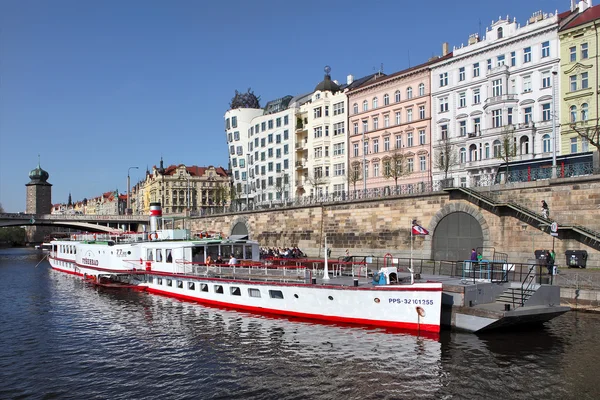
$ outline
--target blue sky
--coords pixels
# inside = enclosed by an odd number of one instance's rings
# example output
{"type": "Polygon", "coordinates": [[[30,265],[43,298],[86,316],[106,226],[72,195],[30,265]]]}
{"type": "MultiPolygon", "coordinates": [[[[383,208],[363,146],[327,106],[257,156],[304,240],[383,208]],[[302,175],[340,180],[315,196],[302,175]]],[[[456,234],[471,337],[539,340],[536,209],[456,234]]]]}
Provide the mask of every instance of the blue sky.
{"type": "Polygon", "coordinates": [[[139,165],[140,169],[131,171],[132,185],[163,157],[166,165],[174,164],[228,166],[223,116],[236,89],[242,91],[251,87],[263,103],[278,97],[310,92],[323,76],[323,66],[331,65],[333,78],[344,82],[348,73],[358,77],[372,73],[383,64],[385,74],[394,72],[412,66],[440,53],[443,41],[452,46],[467,42],[469,34],[483,30],[500,16],[513,15],[522,25],[534,11],[567,11],[571,0],[486,1],[438,0],[408,2],[393,0],[363,2],[343,1],[251,1],[131,0],[119,1],[43,0],[0,0],[0,202],[7,212],[24,211],[28,172],[37,166],[39,153],[42,167],[49,172],[53,203],[66,202],[70,191],[74,200],[93,197],[110,190],[127,191],[127,168],[139,165]]]}

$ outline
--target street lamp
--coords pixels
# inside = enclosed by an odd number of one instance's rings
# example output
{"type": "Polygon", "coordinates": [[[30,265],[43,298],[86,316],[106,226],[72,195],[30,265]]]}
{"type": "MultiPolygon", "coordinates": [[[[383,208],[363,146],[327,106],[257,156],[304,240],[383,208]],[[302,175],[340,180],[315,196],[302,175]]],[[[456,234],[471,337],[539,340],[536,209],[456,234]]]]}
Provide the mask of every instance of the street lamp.
{"type": "Polygon", "coordinates": [[[556,148],[557,144],[556,125],[556,118],[557,114],[556,109],[556,91],[557,87],[556,82],[557,72],[556,67],[553,67],[552,72],[552,117],[552,136],[553,134],[552,143],[552,178],[557,178],[557,164],[556,155],[557,151],[556,148]]]}
{"type": "Polygon", "coordinates": [[[130,167],[128,168],[127,181],[127,207],[126,214],[132,214],[131,210],[130,191],[130,170],[133,169],[139,169],[139,167],[135,166],[134,167],[130,167]]]}
{"type": "Polygon", "coordinates": [[[250,153],[246,154],[246,200],[246,209],[249,210],[249,192],[250,188],[249,181],[249,168],[248,166],[250,158],[250,153]]]}

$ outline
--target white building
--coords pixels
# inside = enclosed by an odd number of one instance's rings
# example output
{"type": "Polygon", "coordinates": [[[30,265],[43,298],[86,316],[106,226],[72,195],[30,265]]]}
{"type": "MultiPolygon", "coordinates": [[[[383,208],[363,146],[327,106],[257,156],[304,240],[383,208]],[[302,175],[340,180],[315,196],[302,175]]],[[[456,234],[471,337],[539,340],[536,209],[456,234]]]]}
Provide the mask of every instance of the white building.
{"type": "MultiPolygon", "coordinates": [[[[559,81],[552,72],[557,71],[559,62],[558,15],[535,12],[524,27],[509,18],[493,21],[483,38],[471,34],[467,46],[455,47],[451,58],[433,65],[431,74],[432,100],[432,128],[435,158],[439,157],[439,152],[450,149],[459,163],[450,168],[448,176],[454,178],[454,185],[475,186],[490,184],[495,177],[499,166],[507,161],[503,143],[510,143],[509,161],[531,160],[552,155],[554,137],[560,138],[559,132],[553,133],[552,114],[553,87],[558,88],[559,81]]],[[[435,160],[433,164],[434,181],[445,179],[445,172],[435,160]]],[[[555,97],[560,91],[555,90],[555,97]]]]}

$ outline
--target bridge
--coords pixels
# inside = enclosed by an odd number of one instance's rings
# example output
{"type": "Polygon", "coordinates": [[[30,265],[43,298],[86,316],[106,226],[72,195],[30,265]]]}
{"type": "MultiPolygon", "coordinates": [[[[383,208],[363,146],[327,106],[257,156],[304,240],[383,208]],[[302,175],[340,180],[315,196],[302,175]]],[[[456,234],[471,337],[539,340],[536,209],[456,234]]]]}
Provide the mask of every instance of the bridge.
{"type": "Polygon", "coordinates": [[[141,215],[65,215],[43,214],[5,213],[0,213],[0,227],[17,226],[52,226],[69,228],[93,232],[112,232],[124,225],[128,225],[149,224],[149,216],[141,215]]]}

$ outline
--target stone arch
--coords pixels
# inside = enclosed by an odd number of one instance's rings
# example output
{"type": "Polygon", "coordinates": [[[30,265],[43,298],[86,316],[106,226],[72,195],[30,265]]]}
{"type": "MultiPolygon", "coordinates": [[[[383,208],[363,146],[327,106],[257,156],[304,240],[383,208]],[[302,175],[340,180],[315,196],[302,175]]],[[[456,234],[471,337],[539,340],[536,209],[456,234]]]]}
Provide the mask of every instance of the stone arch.
{"type": "MultiPolygon", "coordinates": [[[[434,248],[433,249],[435,232],[438,227],[444,218],[454,213],[466,213],[478,223],[481,229],[481,246],[486,247],[491,247],[490,228],[484,216],[479,209],[466,202],[459,202],[457,201],[447,204],[436,213],[432,218],[428,227],[430,234],[425,239],[423,246],[424,254],[429,254],[430,259],[435,259],[434,248]]],[[[469,252],[466,256],[462,253],[460,258],[469,259],[470,253],[470,248],[469,252]]],[[[472,247],[475,245],[469,245],[472,247]]]]}
{"type": "Polygon", "coordinates": [[[230,235],[248,235],[249,239],[251,236],[251,230],[250,226],[246,217],[242,216],[238,216],[232,221],[231,226],[231,231],[230,235]]]}

